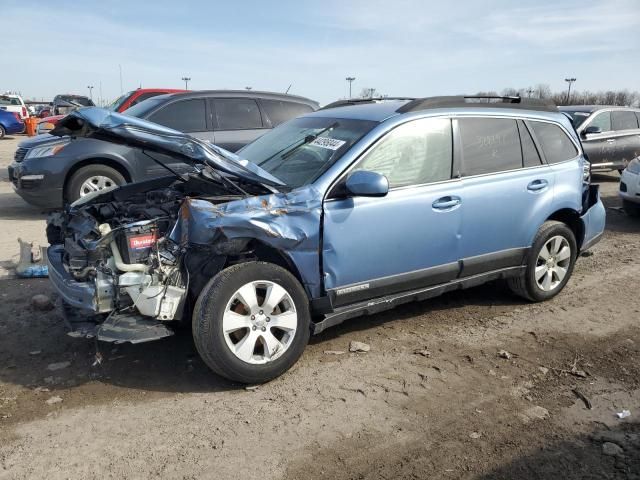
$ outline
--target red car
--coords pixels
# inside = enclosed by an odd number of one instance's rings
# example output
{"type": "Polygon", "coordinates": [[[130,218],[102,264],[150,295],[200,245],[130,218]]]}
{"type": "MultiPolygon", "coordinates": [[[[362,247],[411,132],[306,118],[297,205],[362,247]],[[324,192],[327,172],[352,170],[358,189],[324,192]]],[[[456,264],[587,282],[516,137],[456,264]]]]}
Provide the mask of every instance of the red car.
{"type": "MultiPolygon", "coordinates": [[[[106,108],[121,113],[140,102],[152,97],[165,94],[186,92],[188,90],[176,89],[154,88],[148,89],[139,89],[126,93],[117,99],[106,108]]],[[[39,121],[36,130],[36,134],[41,134],[46,133],[52,129],[58,121],[66,115],[55,115],[46,117],[39,121]]]]}

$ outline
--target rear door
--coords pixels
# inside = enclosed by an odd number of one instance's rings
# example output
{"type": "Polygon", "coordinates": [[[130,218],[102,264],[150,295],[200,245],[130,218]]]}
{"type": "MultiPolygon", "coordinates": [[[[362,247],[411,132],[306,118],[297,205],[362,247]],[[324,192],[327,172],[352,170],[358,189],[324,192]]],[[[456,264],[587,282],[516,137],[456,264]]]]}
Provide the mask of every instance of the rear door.
{"type": "MultiPolygon", "coordinates": [[[[146,119],[150,121],[188,134],[204,140],[211,140],[212,133],[207,126],[207,107],[206,100],[202,98],[177,100],[164,105],[149,115],[146,119]]],[[[162,176],[170,174],[167,170],[157,163],[160,162],[179,172],[191,171],[192,167],[167,155],[156,153],[143,153],[142,150],[136,149],[136,158],[143,167],[148,176],[162,176]],[[149,156],[154,157],[158,162],[153,161],[149,156]]]]}
{"type": "Polygon", "coordinates": [[[212,103],[213,107],[213,119],[214,135],[213,142],[222,148],[234,152],[257,138],[268,130],[263,123],[262,116],[258,104],[255,99],[249,98],[215,98],[212,103]]]}
{"type": "Polygon", "coordinates": [[[612,112],[612,128],[616,135],[616,142],[618,142],[619,159],[623,162],[617,166],[620,168],[626,168],[626,165],[634,158],[640,155],[640,131],[638,123],[638,119],[633,111],[629,110],[616,110],[612,112]]]}
{"type": "Polygon", "coordinates": [[[273,128],[280,124],[297,117],[312,112],[314,109],[310,106],[305,104],[281,100],[269,99],[259,99],[259,103],[263,114],[263,118],[264,122],[268,128],[273,128]]]}
{"type": "Polygon", "coordinates": [[[525,122],[511,118],[481,117],[461,117],[455,120],[455,128],[462,180],[462,204],[461,255],[463,263],[462,276],[466,277],[487,272],[521,265],[534,232],[546,219],[553,200],[554,173],[542,160],[541,155],[525,122]]]}

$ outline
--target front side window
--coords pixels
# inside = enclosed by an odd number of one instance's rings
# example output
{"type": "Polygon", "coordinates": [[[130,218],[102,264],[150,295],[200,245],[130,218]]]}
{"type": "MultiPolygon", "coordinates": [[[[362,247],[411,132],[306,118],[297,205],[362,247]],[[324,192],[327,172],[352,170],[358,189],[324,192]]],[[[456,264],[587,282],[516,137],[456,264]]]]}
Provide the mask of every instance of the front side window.
{"type": "Polygon", "coordinates": [[[608,112],[602,112],[597,114],[589,124],[588,126],[593,127],[599,127],[602,132],[606,132],[611,130],[611,113],[607,111],[608,112]]]}
{"type": "Polygon", "coordinates": [[[527,123],[532,126],[534,132],[543,150],[547,163],[552,164],[562,162],[573,158],[578,155],[578,150],[574,144],[563,130],[558,126],[550,123],[533,121],[527,123]]]}
{"type": "Polygon", "coordinates": [[[379,123],[373,121],[320,117],[301,117],[287,122],[266,133],[237,152],[240,157],[256,164],[279,179],[292,188],[303,186],[313,182],[351,148],[358,141],[379,123]]]}
{"type": "Polygon", "coordinates": [[[469,176],[500,172],[522,168],[522,154],[519,134],[516,121],[509,119],[487,118],[462,118],[458,120],[462,146],[462,176],[469,176]]]}
{"type": "Polygon", "coordinates": [[[165,106],[152,114],[149,118],[150,121],[185,133],[206,131],[205,101],[203,99],[192,99],[175,102],[165,106]]]}
{"type": "Polygon", "coordinates": [[[394,129],[375,145],[357,165],[354,170],[364,170],[377,172],[388,178],[390,188],[412,185],[418,185],[447,180],[451,178],[452,163],[452,143],[451,120],[442,118],[428,118],[408,122],[394,129]]]}
{"type": "Polygon", "coordinates": [[[215,99],[215,112],[218,130],[237,130],[262,128],[262,122],[259,108],[255,100],[251,99],[237,98],[215,99]]]}
{"type": "Polygon", "coordinates": [[[129,107],[127,108],[130,108],[150,98],[164,94],[161,92],[148,92],[140,95],[132,101],[129,107]]]}
{"type": "Polygon", "coordinates": [[[633,111],[615,111],[611,113],[612,119],[612,129],[616,131],[625,130],[638,129],[638,124],[637,119],[633,111]]]}

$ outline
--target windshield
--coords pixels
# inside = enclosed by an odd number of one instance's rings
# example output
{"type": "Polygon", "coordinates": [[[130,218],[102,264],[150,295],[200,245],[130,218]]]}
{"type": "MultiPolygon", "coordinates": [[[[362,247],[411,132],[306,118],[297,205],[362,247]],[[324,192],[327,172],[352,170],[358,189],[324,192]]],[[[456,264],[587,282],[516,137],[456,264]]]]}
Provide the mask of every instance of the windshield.
{"type": "Polygon", "coordinates": [[[574,128],[576,129],[585,122],[585,121],[591,114],[591,112],[579,111],[573,111],[563,110],[563,113],[570,115],[574,128]]]}
{"type": "Polygon", "coordinates": [[[94,106],[94,104],[89,98],[81,96],[72,96],[62,95],[58,97],[59,99],[60,100],[74,104],[77,104],[81,106],[94,106]]]}
{"type": "Polygon", "coordinates": [[[105,107],[109,110],[113,111],[117,111],[134,92],[130,91],[125,94],[122,95],[115,100],[107,107],[105,107]]]}
{"type": "Polygon", "coordinates": [[[290,121],[275,128],[237,152],[240,157],[252,162],[293,188],[299,187],[313,182],[358,141],[379,123],[373,121],[316,117],[304,117],[290,121]]]}
{"type": "Polygon", "coordinates": [[[156,108],[159,104],[163,103],[168,95],[161,95],[152,97],[137,104],[131,107],[126,110],[126,115],[135,117],[140,118],[144,118],[148,112],[156,108]]]}

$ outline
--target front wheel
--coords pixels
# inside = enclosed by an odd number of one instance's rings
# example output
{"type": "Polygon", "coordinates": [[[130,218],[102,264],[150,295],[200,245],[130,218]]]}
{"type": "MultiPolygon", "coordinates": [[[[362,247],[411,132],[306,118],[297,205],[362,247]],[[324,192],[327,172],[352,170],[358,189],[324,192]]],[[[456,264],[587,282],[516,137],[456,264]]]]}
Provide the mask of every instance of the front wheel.
{"type": "Polygon", "coordinates": [[[310,316],[307,295],[297,279],[288,271],[273,264],[262,262],[248,262],[232,266],[218,273],[203,289],[195,305],[193,316],[193,334],[196,347],[204,362],[216,373],[231,380],[243,383],[263,383],[280,375],[290,368],[301,356],[310,337],[310,316]]]}
{"type": "Polygon", "coordinates": [[[518,295],[529,300],[538,302],[550,299],[557,295],[564,288],[572,273],[577,255],[577,245],[575,237],[571,229],[564,223],[557,221],[547,221],[540,228],[534,240],[529,256],[525,272],[522,276],[509,279],[508,284],[512,291],[518,295]]]}
{"type": "Polygon", "coordinates": [[[67,183],[65,192],[67,201],[71,203],[88,194],[106,189],[123,185],[127,182],[123,175],[116,170],[105,165],[96,164],[92,164],[81,168],[76,172],[72,176],[67,183]]]}

